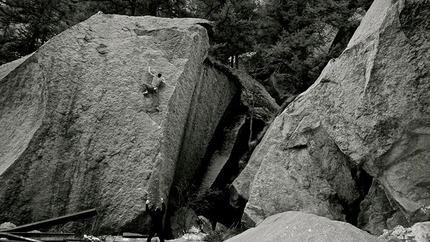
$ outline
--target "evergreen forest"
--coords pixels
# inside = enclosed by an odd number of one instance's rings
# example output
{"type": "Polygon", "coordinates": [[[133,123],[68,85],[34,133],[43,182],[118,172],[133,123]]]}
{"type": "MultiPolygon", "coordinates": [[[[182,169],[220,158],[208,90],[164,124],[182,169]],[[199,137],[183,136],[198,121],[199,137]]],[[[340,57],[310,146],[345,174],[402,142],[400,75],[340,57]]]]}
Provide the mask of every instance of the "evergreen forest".
{"type": "Polygon", "coordinates": [[[372,0],[0,0],[0,65],[12,61],[35,51],[53,36],[101,11],[106,14],[118,14],[134,16],[151,15],[161,17],[192,17],[208,19],[215,23],[210,52],[211,57],[231,67],[243,69],[267,87],[270,93],[281,103],[290,96],[304,91],[314,82],[329,59],[336,57],[342,52],[365,12],[371,6],[372,0]],[[289,92],[280,92],[273,89],[273,78],[278,85],[289,92]]]}

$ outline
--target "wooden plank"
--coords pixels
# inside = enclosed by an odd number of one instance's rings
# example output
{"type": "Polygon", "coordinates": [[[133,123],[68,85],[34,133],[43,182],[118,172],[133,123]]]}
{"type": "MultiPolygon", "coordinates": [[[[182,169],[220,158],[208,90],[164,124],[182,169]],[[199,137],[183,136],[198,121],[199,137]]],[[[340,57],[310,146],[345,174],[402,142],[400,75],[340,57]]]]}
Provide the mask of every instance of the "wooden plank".
{"type": "Polygon", "coordinates": [[[0,237],[3,237],[9,239],[21,241],[32,242],[43,242],[40,240],[34,239],[21,236],[12,234],[11,233],[1,232],[0,233],[0,237]]]}
{"type": "Polygon", "coordinates": [[[22,232],[29,231],[52,226],[62,224],[69,222],[92,217],[96,215],[97,215],[97,213],[96,209],[90,209],[84,211],[67,215],[59,217],[41,221],[16,227],[14,228],[4,230],[1,232],[22,232]]]}
{"type": "Polygon", "coordinates": [[[68,237],[75,236],[75,233],[65,233],[47,232],[15,232],[11,231],[13,232],[7,232],[9,233],[21,236],[28,237],[68,237]]]}
{"type": "Polygon", "coordinates": [[[122,237],[127,238],[147,238],[148,236],[149,235],[144,235],[136,233],[124,232],[122,236],[122,237]]]}
{"type": "Polygon", "coordinates": [[[27,238],[31,238],[41,240],[46,242],[48,241],[52,242],[53,241],[59,241],[70,240],[74,239],[76,240],[78,239],[74,233],[60,233],[32,232],[8,232],[11,234],[22,236],[27,238]]]}

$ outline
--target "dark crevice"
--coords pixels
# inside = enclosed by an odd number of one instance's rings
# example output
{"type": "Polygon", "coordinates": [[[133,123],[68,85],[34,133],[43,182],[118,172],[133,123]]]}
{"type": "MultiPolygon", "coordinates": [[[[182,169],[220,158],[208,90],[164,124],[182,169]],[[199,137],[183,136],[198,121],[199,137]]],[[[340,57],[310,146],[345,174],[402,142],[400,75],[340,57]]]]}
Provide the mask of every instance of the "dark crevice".
{"type": "Polygon", "coordinates": [[[265,122],[257,119],[252,120],[252,133],[250,134],[251,127],[250,126],[250,118],[247,121],[240,130],[233,148],[229,159],[226,164],[221,171],[216,180],[214,184],[215,187],[222,187],[231,184],[237,177],[246,165],[255,146],[249,148],[249,140],[253,141],[256,140],[259,134],[265,127],[265,122]],[[252,135],[251,139],[250,139],[249,135],[252,135]]]}
{"type": "Polygon", "coordinates": [[[360,204],[365,198],[369,191],[373,181],[373,177],[367,173],[364,169],[358,166],[354,165],[351,168],[351,174],[353,178],[356,183],[360,196],[354,201],[350,205],[346,205],[346,204],[341,202],[345,210],[344,210],[346,217],[346,221],[352,225],[357,226],[358,222],[358,218],[360,213],[360,204]]]}
{"type": "MultiPolygon", "coordinates": [[[[169,205],[166,218],[170,218],[176,210],[182,207],[187,207],[193,209],[198,215],[202,215],[209,219],[214,225],[217,222],[229,227],[239,227],[242,215],[247,201],[237,193],[231,185],[233,181],[240,173],[246,165],[254,149],[259,142],[267,129],[267,121],[256,118],[257,114],[252,115],[251,110],[243,100],[242,94],[239,90],[236,95],[232,100],[221,118],[207,147],[204,156],[199,162],[197,171],[192,178],[192,181],[186,184],[181,184],[176,173],[169,195],[169,205]],[[225,149],[226,162],[218,173],[214,183],[205,185],[213,185],[208,189],[197,187],[203,182],[212,158],[217,151],[222,151],[225,149]],[[222,147],[228,144],[228,147],[222,147]]],[[[204,64],[214,67],[225,74],[229,80],[240,88],[242,84],[239,76],[228,70],[223,66],[206,59],[204,64]]],[[[166,224],[165,228],[169,228],[169,219],[166,219],[166,224]]]]}
{"type": "MultiPolygon", "coordinates": [[[[226,126],[236,120],[248,110],[240,103],[240,91],[233,98],[222,117],[207,148],[204,156],[200,162],[198,170],[193,178],[191,183],[187,184],[179,183],[175,173],[175,181],[169,193],[169,203],[166,218],[170,218],[180,207],[187,207],[193,209],[198,215],[202,215],[209,219],[212,223],[219,222],[227,226],[232,224],[232,220],[238,220],[234,217],[239,217],[239,221],[243,211],[238,211],[233,207],[229,205],[229,194],[225,187],[221,188],[212,188],[201,195],[199,188],[196,184],[201,184],[209,164],[210,159],[218,148],[223,144],[224,140],[223,131],[226,126]],[[240,214],[241,215],[233,216],[231,214],[240,214]]],[[[173,238],[171,231],[165,231],[168,238],[173,238]]],[[[165,228],[170,228],[169,219],[165,219],[166,224],[165,228]]]]}
{"type": "Polygon", "coordinates": [[[203,158],[201,164],[199,171],[194,178],[195,184],[201,184],[203,178],[208,167],[210,160],[214,154],[222,145],[224,141],[224,128],[230,124],[235,122],[239,120],[241,116],[245,115],[246,109],[243,105],[240,105],[240,93],[238,93],[233,99],[230,105],[225,113],[222,118],[220,123],[216,129],[203,158]]]}
{"type": "Polygon", "coordinates": [[[260,120],[253,120],[252,129],[252,133],[250,133],[251,129],[250,124],[250,118],[245,123],[239,130],[234,144],[228,160],[218,175],[210,190],[215,191],[220,191],[222,192],[220,196],[212,197],[216,202],[212,210],[201,213],[209,218],[210,220],[221,223],[228,227],[237,226],[235,227],[240,227],[240,222],[247,200],[240,196],[231,185],[231,184],[238,176],[248,161],[252,151],[248,145],[248,141],[256,139],[265,126],[265,122],[260,120]],[[250,140],[250,135],[252,136],[250,140]]]}
{"type": "MultiPolygon", "coordinates": [[[[177,204],[173,204],[170,211],[174,211],[184,204],[194,209],[198,215],[202,215],[209,219],[212,223],[220,223],[228,227],[234,226],[239,227],[241,218],[247,201],[235,191],[231,184],[244,168],[255,146],[249,147],[249,141],[256,141],[267,124],[263,121],[255,118],[251,121],[249,116],[244,124],[240,127],[234,139],[234,143],[228,159],[210,188],[202,193],[198,187],[190,186],[183,188],[179,185],[172,189],[170,193],[170,198],[176,200],[177,204]],[[185,198],[188,201],[178,201],[185,198]]],[[[248,113],[248,108],[240,104],[240,95],[238,94],[231,103],[218,126],[201,163],[199,171],[193,180],[193,184],[201,184],[210,161],[215,152],[221,148],[225,140],[226,127],[232,127],[239,122],[248,113]]]]}
{"type": "Polygon", "coordinates": [[[201,197],[201,201],[206,203],[210,206],[201,206],[196,208],[195,210],[198,215],[203,215],[211,221],[213,225],[220,223],[227,227],[237,227],[240,223],[241,218],[245,207],[246,201],[239,200],[243,202],[237,206],[233,206],[231,202],[231,196],[229,186],[222,189],[212,188],[205,192],[201,197]]]}
{"type": "MultiPolygon", "coordinates": [[[[202,215],[208,218],[213,223],[217,222],[229,227],[239,223],[246,203],[238,206],[232,206],[230,202],[231,198],[230,194],[229,185],[231,182],[231,176],[230,171],[236,171],[237,162],[242,154],[247,151],[247,140],[249,136],[249,127],[246,123],[240,127],[228,160],[218,175],[218,176],[210,189],[204,192],[202,200],[206,201],[211,204],[210,209],[197,209],[196,211],[198,215],[202,215]]],[[[195,180],[196,184],[200,184],[211,159],[215,152],[220,149],[224,141],[226,127],[232,126],[243,118],[247,110],[244,106],[240,104],[240,96],[239,93],[228,109],[215,133],[214,137],[211,141],[202,163],[201,171],[195,180]]]]}

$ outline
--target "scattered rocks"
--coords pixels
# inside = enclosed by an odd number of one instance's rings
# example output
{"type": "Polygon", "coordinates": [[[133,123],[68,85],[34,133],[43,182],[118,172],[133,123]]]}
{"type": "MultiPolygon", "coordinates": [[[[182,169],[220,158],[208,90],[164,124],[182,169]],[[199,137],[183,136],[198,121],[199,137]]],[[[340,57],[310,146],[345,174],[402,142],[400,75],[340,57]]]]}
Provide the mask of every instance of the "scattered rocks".
{"type": "Polygon", "coordinates": [[[17,227],[16,225],[10,222],[5,222],[1,224],[0,225],[0,231],[5,229],[9,229],[17,227]]]}
{"type": "Polygon", "coordinates": [[[417,223],[412,226],[413,227],[407,228],[406,228],[400,225],[390,230],[385,230],[383,234],[378,238],[380,238],[387,242],[412,241],[410,242],[426,242],[430,241],[430,222],[420,222],[422,223],[417,223]]]}

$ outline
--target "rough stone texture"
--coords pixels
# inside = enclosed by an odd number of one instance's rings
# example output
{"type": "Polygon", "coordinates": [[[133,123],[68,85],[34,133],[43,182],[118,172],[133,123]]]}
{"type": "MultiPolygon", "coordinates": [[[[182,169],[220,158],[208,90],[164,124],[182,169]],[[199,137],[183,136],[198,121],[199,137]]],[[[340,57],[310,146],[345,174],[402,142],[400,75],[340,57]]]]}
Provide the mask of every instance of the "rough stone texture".
{"type": "Polygon", "coordinates": [[[0,163],[0,183],[5,185],[0,186],[0,219],[20,224],[50,218],[94,207],[100,211],[97,220],[73,224],[75,229],[86,228],[93,232],[115,233],[123,230],[140,232],[145,230],[147,216],[144,212],[144,202],[146,198],[157,204],[160,197],[167,199],[173,181],[188,182],[194,174],[213,134],[232,98],[238,94],[239,87],[221,72],[204,63],[209,45],[207,31],[201,24],[208,25],[207,21],[199,19],[171,19],[97,14],[89,19],[56,36],[29,57],[0,67],[0,163]],[[155,73],[161,72],[167,81],[160,89],[158,96],[143,97],[141,90],[141,82],[150,83],[152,77],[146,72],[149,64],[155,73]],[[159,98],[160,112],[154,112],[154,98],[159,98]]]}
{"type": "Polygon", "coordinates": [[[428,22],[430,18],[430,5],[422,1],[404,0],[394,1],[376,0],[367,13],[346,49],[339,58],[330,61],[316,82],[306,92],[301,94],[281,115],[276,118],[260,145],[255,150],[248,165],[234,184],[240,193],[249,199],[244,216],[257,224],[271,214],[289,210],[301,210],[341,220],[341,208],[333,197],[349,202],[357,196],[348,166],[348,161],[354,162],[358,167],[362,167],[381,184],[390,199],[397,204],[409,222],[427,220],[429,215],[422,207],[427,207],[430,203],[430,165],[430,85],[428,60],[430,56],[430,34],[428,22]]]}
{"type": "Polygon", "coordinates": [[[426,242],[430,241],[430,222],[420,222],[422,223],[417,223],[413,225],[413,226],[409,228],[405,228],[402,226],[397,226],[394,228],[390,230],[386,230],[383,232],[385,233],[378,237],[384,240],[382,241],[391,242],[405,241],[416,242],[426,242]]]}
{"type": "MultiPolygon", "coordinates": [[[[375,1],[356,33],[348,46],[352,49],[366,36],[366,42],[373,44],[374,48],[368,48],[373,65],[368,65],[365,85],[362,89],[365,98],[362,102],[368,110],[363,110],[362,116],[356,116],[364,121],[359,123],[364,127],[363,147],[348,149],[344,146],[346,151],[355,157],[355,161],[362,163],[365,168],[371,174],[376,177],[405,214],[410,223],[428,220],[430,215],[428,212],[423,212],[422,208],[430,206],[430,180],[429,174],[430,150],[430,108],[429,104],[430,90],[428,57],[430,57],[430,35],[429,28],[430,6],[424,1],[412,1],[399,1],[389,4],[383,1],[375,1]],[[377,16],[381,16],[380,21],[375,22],[377,16]],[[362,33],[373,33],[369,37],[362,33]],[[374,32],[369,31],[372,23],[374,32]]],[[[356,135],[355,139],[360,140],[356,135]]]]}
{"type": "Polygon", "coordinates": [[[303,241],[326,242],[343,242],[348,241],[361,242],[372,242],[383,241],[376,237],[358,229],[350,224],[342,222],[329,220],[330,219],[310,214],[290,211],[270,216],[264,220],[261,224],[254,228],[248,230],[230,239],[226,240],[226,242],[246,242],[263,241],[268,242],[291,241],[303,241]]]}
{"type": "Polygon", "coordinates": [[[248,199],[243,220],[249,226],[253,226],[252,221],[258,225],[265,217],[284,211],[304,211],[334,219],[343,220],[342,207],[339,200],[351,204],[360,196],[348,166],[348,158],[338,150],[334,142],[330,138],[319,122],[315,122],[308,116],[304,118],[295,116],[282,115],[276,118],[262,142],[253,153],[250,161],[245,169],[233,183],[241,195],[248,199]]]}
{"type": "Polygon", "coordinates": [[[387,196],[385,191],[381,185],[376,181],[374,181],[365,199],[361,202],[360,207],[360,213],[358,218],[358,222],[357,226],[362,229],[370,233],[376,235],[381,235],[386,228],[391,228],[399,224],[406,224],[408,223],[406,218],[394,201],[387,196]]]}

